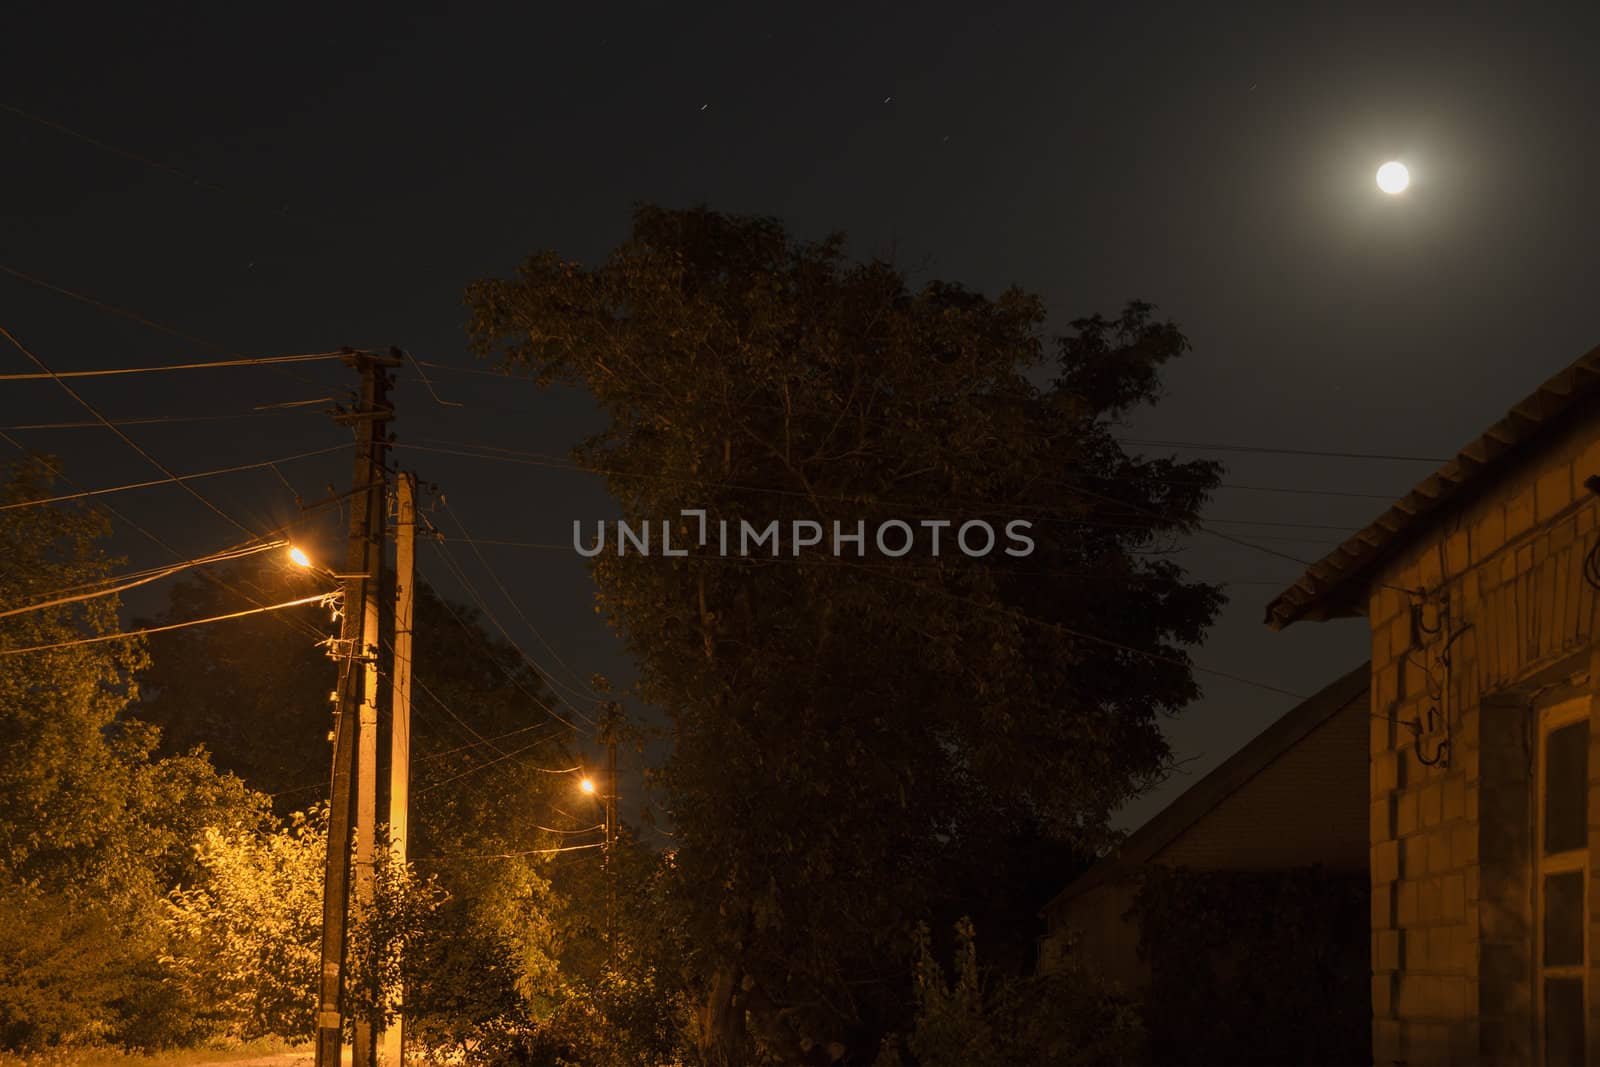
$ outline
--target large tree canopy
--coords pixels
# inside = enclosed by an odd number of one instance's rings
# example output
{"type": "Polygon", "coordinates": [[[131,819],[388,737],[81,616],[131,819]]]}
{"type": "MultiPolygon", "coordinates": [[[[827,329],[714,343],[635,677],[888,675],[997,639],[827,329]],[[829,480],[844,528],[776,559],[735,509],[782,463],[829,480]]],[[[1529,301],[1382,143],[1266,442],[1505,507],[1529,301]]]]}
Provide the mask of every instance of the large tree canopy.
{"type": "Polygon", "coordinates": [[[1047,339],[1042,301],[1015,289],[992,298],[943,281],[915,287],[890,263],[849,261],[842,238],[800,242],[773,220],[640,208],[630,238],[596,269],[536,254],[510,279],[478,282],[467,293],[476,350],[551,383],[586,386],[610,421],[578,454],[604,474],[629,523],[672,521],[684,558],[607,550],[593,560],[602,605],[639,660],[642,696],[672,717],[676,747],[665,771],[679,847],[676,861],[699,952],[704,1051],[733,1060],[750,1056],[745,1019],[760,1050],[782,1057],[843,1055],[869,1039],[889,993],[904,989],[916,921],[932,911],[949,864],[1022,820],[1088,844],[1101,840],[1110,811],[1162,773],[1170,760],[1157,720],[1197,695],[1185,647],[1199,640],[1222,600],[1216,588],[1190,582],[1163,553],[1172,535],[1189,529],[1218,474],[1214,465],[1128,456],[1111,433],[1121,415],[1158,397],[1158,368],[1189,347],[1180,331],[1137,302],[1115,317],[1078,319],[1067,337],[1047,339]],[[819,547],[733,559],[696,544],[699,523],[680,511],[703,508],[709,524],[814,521],[826,532],[819,547]],[[951,545],[960,524],[981,518],[997,529],[1027,519],[1033,554],[968,556],[951,545]],[[899,558],[878,550],[871,532],[890,519],[918,528],[917,547],[899,558]],[[829,552],[836,521],[847,534],[865,522],[866,547],[829,552]],[[949,521],[938,556],[924,522],[949,521]]]}

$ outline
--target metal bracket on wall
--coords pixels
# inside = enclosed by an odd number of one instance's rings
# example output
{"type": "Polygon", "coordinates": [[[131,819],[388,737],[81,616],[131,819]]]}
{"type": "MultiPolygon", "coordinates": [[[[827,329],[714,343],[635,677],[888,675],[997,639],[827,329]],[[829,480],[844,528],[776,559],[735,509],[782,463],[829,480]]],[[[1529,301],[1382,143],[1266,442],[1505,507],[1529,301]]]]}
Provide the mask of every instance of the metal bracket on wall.
{"type": "Polygon", "coordinates": [[[1452,627],[1449,615],[1449,595],[1441,591],[1436,600],[1436,622],[1430,628],[1423,619],[1423,610],[1429,597],[1419,589],[1419,601],[1412,604],[1412,629],[1420,645],[1422,637],[1443,634],[1443,639],[1423,669],[1429,704],[1425,711],[1405,724],[1413,733],[1417,758],[1425,766],[1449,766],[1451,743],[1451,725],[1447,702],[1451,671],[1452,645],[1473,628],[1471,623],[1466,623],[1458,628],[1452,627]],[[1431,756],[1424,751],[1423,738],[1441,731],[1443,735],[1438,741],[1431,756]]]}

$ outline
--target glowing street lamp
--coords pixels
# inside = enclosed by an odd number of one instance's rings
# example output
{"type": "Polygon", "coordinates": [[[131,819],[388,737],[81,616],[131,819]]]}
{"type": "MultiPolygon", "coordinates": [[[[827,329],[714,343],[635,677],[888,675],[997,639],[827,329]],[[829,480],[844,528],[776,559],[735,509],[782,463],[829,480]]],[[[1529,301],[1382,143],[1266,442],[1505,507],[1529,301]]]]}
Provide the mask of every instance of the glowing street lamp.
{"type": "Polygon", "coordinates": [[[596,793],[596,786],[593,780],[585,776],[579,783],[579,789],[586,794],[592,795],[596,793]]]}
{"type": "Polygon", "coordinates": [[[362,578],[371,580],[372,576],[364,573],[354,573],[350,574],[338,573],[316,562],[301,547],[290,545],[288,555],[291,563],[303,569],[322,574],[326,576],[341,580],[362,578]]]}

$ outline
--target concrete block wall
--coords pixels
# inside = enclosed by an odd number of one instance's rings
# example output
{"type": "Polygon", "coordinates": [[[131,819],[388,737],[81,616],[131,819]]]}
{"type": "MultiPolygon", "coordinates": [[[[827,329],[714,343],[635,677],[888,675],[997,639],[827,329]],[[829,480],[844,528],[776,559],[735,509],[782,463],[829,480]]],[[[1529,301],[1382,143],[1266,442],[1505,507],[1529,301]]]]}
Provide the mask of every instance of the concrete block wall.
{"type": "MultiPolygon", "coordinates": [[[[1534,1062],[1532,1007],[1532,706],[1537,695],[1580,669],[1586,673],[1594,594],[1582,577],[1583,556],[1596,537],[1596,504],[1582,480],[1600,472],[1599,423],[1571,433],[1486,490],[1475,502],[1436,524],[1380,576],[1371,594],[1370,859],[1372,882],[1374,1061],[1379,1064],[1534,1062]],[[1406,589],[1426,591],[1419,625],[1406,589]],[[1448,634],[1452,639],[1447,672],[1439,659],[1448,634]],[[1430,706],[1443,713],[1431,724],[1430,706]]],[[[1591,791],[1591,825],[1600,836],[1599,789],[1591,791]]],[[[1590,757],[1591,774],[1600,771],[1599,746],[1590,757]]]]}

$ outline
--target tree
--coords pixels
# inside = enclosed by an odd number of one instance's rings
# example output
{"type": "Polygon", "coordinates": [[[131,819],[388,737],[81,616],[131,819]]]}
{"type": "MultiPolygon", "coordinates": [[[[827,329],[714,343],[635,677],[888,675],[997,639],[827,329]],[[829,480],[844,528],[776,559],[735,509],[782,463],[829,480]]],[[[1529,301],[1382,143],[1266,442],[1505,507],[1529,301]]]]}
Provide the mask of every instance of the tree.
{"type": "Polygon", "coordinates": [[[814,243],[793,239],[776,221],[641,207],[629,240],[596,268],[534,254],[512,279],[479,281],[466,293],[475,350],[546,382],[587,387],[609,421],[576,455],[602,472],[630,525],[671,523],[680,558],[605,550],[592,563],[601,605],[639,660],[641,695],[672,718],[675,748],[665,771],[679,843],[676,869],[696,948],[702,1053],[712,1061],[827,1059],[826,1048],[865,1049],[905,1011],[896,998],[915,956],[915,923],[940,905],[942,875],[955,856],[984,853],[991,824],[1016,812],[1087,848],[1105,841],[1107,814],[1166,770],[1170,758],[1157,721],[1197,695],[1185,647],[1199,640],[1222,600],[1219,589],[1191,582],[1161,551],[1193,523],[1218,474],[1215,465],[1128,456],[1112,433],[1123,414],[1159,397],[1159,368],[1189,344],[1146,303],[1074,322],[1069,336],[1047,341],[1039,298],[1011,289],[992,299],[944,281],[913,288],[890,263],[848,261],[841,236],[814,243]],[[722,557],[684,509],[704,510],[707,527],[815,522],[825,533],[867,531],[866,545],[795,551],[786,533],[781,556],[722,557]],[[1035,550],[1026,557],[953,551],[959,525],[1024,521],[1035,550]],[[917,550],[897,557],[872,534],[897,519],[921,536],[917,550]],[[945,552],[931,554],[932,530],[943,530],[945,552]]]}
{"type": "MultiPolygon", "coordinates": [[[[0,871],[22,882],[36,882],[52,891],[102,889],[124,860],[118,819],[129,787],[127,766],[114,744],[113,724],[136,692],[132,674],[144,663],[144,649],[137,640],[71,644],[78,639],[117,631],[116,597],[101,597],[0,618],[0,646],[9,650],[59,644],[47,650],[0,656],[0,871]]],[[[0,509],[0,607],[19,608],[102,583],[114,565],[98,546],[108,527],[97,514],[69,506],[37,505],[0,509]]],[[[54,466],[46,458],[33,458],[10,467],[0,488],[0,502],[18,506],[49,496],[54,466]]]]}
{"type": "MultiPolygon", "coordinates": [[[[156,962],[155,921],[162,894],[193,872],[191,845],[204,827],[237,828],[259,824],[263,801],[194,752],[154,761],[157,731],[124,715],[138,693],[132,676],[144,664],[144,647],[136,638],[86,642],[118,630],[116,596],[98,596],[0,617],[0,927],[0,1047],[32,1049],[75,1039],[155,1045],[185,1036],[187,1022],[168,1002],[156,962]]],[[[104,587],[115,563],[100,548],[108,525],[98,514],[78,507],[37,503],[49,495],[55,464],[37,456],[0,471],[0,565],[0,608],[15,610],[104,587]]]]}

